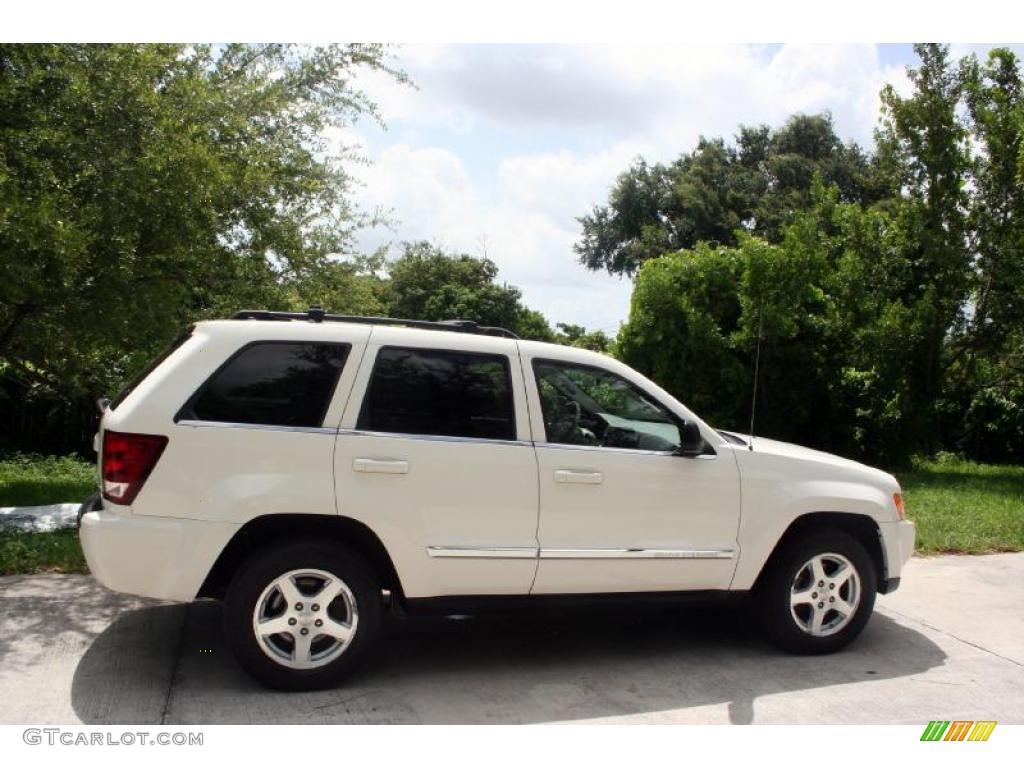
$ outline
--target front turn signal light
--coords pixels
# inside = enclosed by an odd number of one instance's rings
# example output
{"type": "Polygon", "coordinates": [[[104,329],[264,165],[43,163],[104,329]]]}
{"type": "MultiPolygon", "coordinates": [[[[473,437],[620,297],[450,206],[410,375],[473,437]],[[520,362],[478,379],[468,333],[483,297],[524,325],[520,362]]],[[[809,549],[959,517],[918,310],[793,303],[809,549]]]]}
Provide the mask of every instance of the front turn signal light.
{"type": "Polygon", "coordinates": [[[900,520],[905,520],[906,518],[905,507],[903,497],[901,493],[897,492],[893,494],[894,504],[900,520]]]}

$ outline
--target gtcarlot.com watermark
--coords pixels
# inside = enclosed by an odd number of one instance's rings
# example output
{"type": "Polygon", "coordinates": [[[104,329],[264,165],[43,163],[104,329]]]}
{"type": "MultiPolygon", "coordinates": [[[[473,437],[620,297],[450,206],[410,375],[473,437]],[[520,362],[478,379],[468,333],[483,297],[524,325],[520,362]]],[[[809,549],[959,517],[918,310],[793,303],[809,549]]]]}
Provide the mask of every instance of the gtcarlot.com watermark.
{"type": "Polygon", "coordinates": [[[48,727],[48,728],[26,728],[22,735],[23,741],[29,745],[68,746],[202,746],[204,733],[200,732],[160,731],[128,731],[74,730],[48,727]]]}

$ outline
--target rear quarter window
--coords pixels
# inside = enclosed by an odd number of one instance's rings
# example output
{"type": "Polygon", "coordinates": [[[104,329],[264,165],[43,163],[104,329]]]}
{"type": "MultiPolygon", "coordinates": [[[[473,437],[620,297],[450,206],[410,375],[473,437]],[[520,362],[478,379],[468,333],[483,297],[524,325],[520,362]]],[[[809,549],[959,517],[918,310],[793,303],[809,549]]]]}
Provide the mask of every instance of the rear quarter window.
{"type": "Polygon", "coordinates": [[[347,359],[350,348],[348,344],[267,341],[252,343],[238,351],[207,380],[179,412],[177,420],[184,420],[294,427],[318,427],[322,425],[339,377],[347,359]]]}

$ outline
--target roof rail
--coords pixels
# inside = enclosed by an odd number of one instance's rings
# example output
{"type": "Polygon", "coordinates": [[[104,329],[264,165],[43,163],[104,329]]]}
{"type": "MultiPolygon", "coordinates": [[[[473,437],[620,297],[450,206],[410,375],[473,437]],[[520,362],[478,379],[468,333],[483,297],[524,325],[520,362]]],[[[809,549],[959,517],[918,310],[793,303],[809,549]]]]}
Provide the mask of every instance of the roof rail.
{"type": "Polygon", "coordinates": [[[500,327],[482,326],[471,320],[457,319],[438,321],[428,321],[381,317],[327,314],[322,307],[312,307],[304,312],[288,312],[265,310],[242,310],[233,314],[229,319],[236,320],[249,320],[282,321],[303,320],[316,323],[333,322],[397,326],[433,330],[451,331],[516,339],[520,338],[511,331],[500,327]]]}

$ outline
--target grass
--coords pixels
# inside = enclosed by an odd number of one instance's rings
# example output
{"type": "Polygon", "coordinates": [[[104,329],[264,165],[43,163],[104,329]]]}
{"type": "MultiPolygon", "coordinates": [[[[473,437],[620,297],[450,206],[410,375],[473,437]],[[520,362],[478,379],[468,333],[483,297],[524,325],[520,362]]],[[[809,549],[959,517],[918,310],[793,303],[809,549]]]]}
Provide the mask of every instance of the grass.
{"type": "Polygon", "coordinates": [[[908,516],[918,527],[917,552],[922,553],[957,553],[970,554],[1024,550],[1024,466],[992,465],[967,461],[946,455],[934,459],[915,461],[912,471],[896,474],[903,488],[908,516]]]}
{"type": "MultiPolygon", "coordinates": [[[[916,461],[912,469],[898,475],[904,490],[908,515],[918,526],[918,553],[980,553],[1024,550],[1024,466],[986,465],[941,455],[934,459],[916,461]]],[[[0,460],[0,506],[26,506],[85,500],[95,489],[95,469],[92,464],[73,457],[43,457],[27,455],[16,455],[0,460]]],[[[51,533],[0,532],[0,575],[45,572],[87,572],[75,530],[63,530],[51,533]]]]}
{"type": "Polygon", "coordinates": [[[95,464],[72,456],[58,457],[52,456],[44,457],[32,454],[14,454],[0,459],[0,506],[33,506],[75,501],[83,501],[95,491],[97,482],[95,464]]]}
{"type": "MultiPolygon", "coordinates": [[[[96,472],[95,465],[75,457],[45,457],[28,454],[14,454],[0,459],[0,506],[32,506],[85,500],[96,489],[96,472]]],[[[66,529],[47,533],[31,533],[0,530],[0,575],[47,572],[87,572],[86,564],[80,547],[76,529],[66,529]]]]}
{"type": "Polygon", "coordinates": [[[10,532],[0,531],[0,575],[22,574],[47,572],[66,573],[86,573],[87,569],[84,557],[79,543],[77,530],[73,528],[44,533],[10,532]]]}

